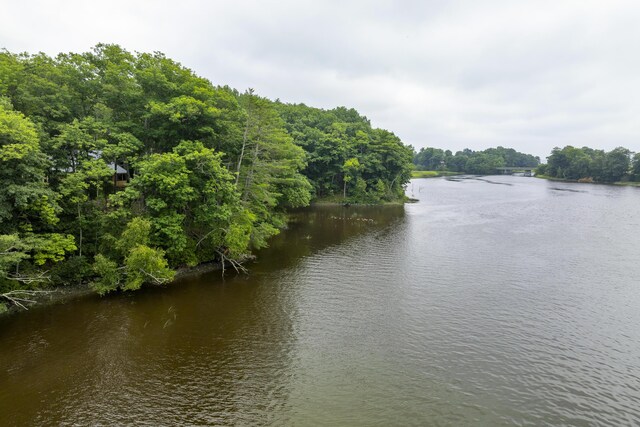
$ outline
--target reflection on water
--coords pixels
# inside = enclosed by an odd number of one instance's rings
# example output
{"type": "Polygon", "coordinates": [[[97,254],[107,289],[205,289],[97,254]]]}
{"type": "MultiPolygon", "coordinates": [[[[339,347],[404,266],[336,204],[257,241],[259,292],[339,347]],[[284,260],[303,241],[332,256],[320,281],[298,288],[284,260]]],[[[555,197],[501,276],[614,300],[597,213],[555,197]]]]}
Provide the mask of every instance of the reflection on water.
{"type": "Polygon", "coordinates": [[[482,178],[413,180],[408,192],[420,202],[402,207],[317,207],[293,213],[289,229],[276,238],[251,267],[251,275],[222,278],[216,272],[182,280],[173,286],[106,298],[88,297],[63,305],[37,308],[19,316],[0,318],[0,425],[173,424],[408,425],[513,424],[624,425],[640,423],[640,263],[640,190],[632,188],[550,183],[532,178],[494,177],[482,178]]]}

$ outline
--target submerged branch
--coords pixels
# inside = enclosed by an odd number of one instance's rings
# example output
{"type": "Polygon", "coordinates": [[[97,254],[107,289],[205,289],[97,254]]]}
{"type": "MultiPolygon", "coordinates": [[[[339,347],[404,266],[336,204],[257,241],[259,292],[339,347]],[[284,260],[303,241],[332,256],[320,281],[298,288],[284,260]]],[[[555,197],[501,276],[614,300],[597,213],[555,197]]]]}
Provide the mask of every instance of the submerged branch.
{"type": "Polygon", "coordinates": [[[248,274],[247,268],[243,266],[241,262],[225,256],[224,252],[220,251],[215,251],[220,255],[221,259],[221,264],[222,276],[226,275],[225,274],[225,270],[227,261],[236,271],[239,275],[241,273],[248,274]]]}
{"type": "Polygon", "coordinates": [[[34,290],[14,290],[4,293],[0,294],[0,298],[4,299],[17,306],[25,310],[29,310],[28,309],[25,304],[33,304],[38,302],[34,300],[29,298],[37,295],[48,294],[52,293],[54,291],[34,290]]]}
{"type": "Polygon", "coordinates": [[[242,273],[247,274],[248,274],[248,270],[239,262],[235,260],[231,259],[227,259],[234,268],[239,275],[242,270],[242,273]]]}

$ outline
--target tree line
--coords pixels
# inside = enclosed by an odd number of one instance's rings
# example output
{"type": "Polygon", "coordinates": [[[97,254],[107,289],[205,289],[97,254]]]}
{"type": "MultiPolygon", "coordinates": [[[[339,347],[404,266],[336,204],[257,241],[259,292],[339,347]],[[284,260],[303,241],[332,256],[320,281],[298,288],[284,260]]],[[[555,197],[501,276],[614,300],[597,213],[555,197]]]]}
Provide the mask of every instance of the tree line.
{"type": "Polygon", "coordinates": [[[343,107],[327,110],[269,100],[249,90],[242,93],[227,86],[217,86],[160,53],[131,53],[117,45],[99,44],[86,53],[66,53],[55,56],[0,51],[0,296],[18,303],[28,294],[19,292],[56,284],[87,283],[101,294],[119,289],[133,290],[145,283],[166,283],[172,279],[177,267],[215,261],[240,269],[242,257],[261,247],[285,225],[287,209],[305,206],[318,197],[335,197],[355,203],[375,203],[403,199],[403,187],[410,178],[412,150],[390,131],[372,128],[369,120],[354,110],[343,107]]]}
{"type": "Polygon", "coordinates": [[[414,155],[413,162],[417,170],[449,171],[470,174],[478,174],[482,175],[495,174],[497,169],[501,167],[537,167],[540,163],[540,159],[532,155],[519,152],[511,148],[505,148],[500,146],[495,148],[491,148],[481,151],[474,151],[469,149],[465,149],[454,154],[449,150],[444,150],[431,147],[422,148],[414,155]]]}
{"type": "Polygon", "coordinates": [[[571,146],[566,146],[561,149],[557,147],[553,149],[551,154],[547,159],[547,163],[539,166],[535,173],[559,179],[576,180],[586,182],[594,182],[611,183],[624,181],[631,182],[640,182],[640,153],[633,154],[630,150],[623,147],[618,147],[608,152],[587,147],[578,148],[571,146]]]}
{"type": "Polygon", "coordinates": [[[418,152],[414,152],[413,162],[416,170],[439,171],[446,171],[485,175],[496,174],[498,169],[502,167],[535,167],[535,175],[575,181],[608,183],[623,182],[640,182],[640,153],[634,153],[623,147],[618,147],[608,152],[587,147],[579,148],[567,145],[563,148],[555,147],[547,158],[547,164],[540,164],[540,159],[532,155],[519,152],[513,149],[500,147],[479,151],[474,151],[467,149],[453,153],[451,151],[430,147],[421,148],[418,152]]]}

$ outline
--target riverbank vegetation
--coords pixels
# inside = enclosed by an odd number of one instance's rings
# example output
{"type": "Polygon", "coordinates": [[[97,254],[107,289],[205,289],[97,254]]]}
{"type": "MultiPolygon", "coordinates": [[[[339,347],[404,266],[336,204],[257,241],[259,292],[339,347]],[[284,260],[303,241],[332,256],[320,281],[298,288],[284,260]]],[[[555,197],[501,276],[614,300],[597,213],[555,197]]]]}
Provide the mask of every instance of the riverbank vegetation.
{"type": "Polygon", "coordinates": [[[423,170],[414,170],[410,173],[412,178],[433,178],[445,176],[451,176],[460,175],[462,172],[443,171],[423,170]]]}
{"type": "Polygon", "coordinates": [[[415,154],[413,160],[416,170],[433,171],[444,171],[468,174],[476,174],[483,175],[496,174],[499,167],[537,167],[540,163],[540,159],[532,155],[518,152],[515,149],[500,147],[492,148],[481,151],[475,151],[468,149],[459,151],[454,154],[449,150],[444,150],[432,147],[422,148],[415,154]]]}
{"type": "Polygon", "coordinates": [[[412,155],[412,149],[402,145],[400,139],[391,132],[381,129],[372,129],[368,119],[358,114],[357,110],[340,107],[328,111],[299,104],[284,104],[279,102],[274,105],[283,119],[287,130],[297,145],[303,148],[307,155],[307,165],[304,171],[312,186],[314,195],[320,198],[330,198],[334,195],[341,195],[344,201],[359,203],[376,203],[402,200],[404,196],[404,187],[410,178],[412,155]]]}
{"type": "Polygon", "coordinates": [[[536,170],[536,175],[558,179],[583,182],[620,183],[627,183],[631,185],[640,182],[640,153],[633,154],[630,150],[623,147],[619,147],[607,152],[586,147],[579,148],[571,146],[566,146],[561,149],[556,147],[547,159],[547,163],[539,166],[536,170]]]}
{"type": "Polygon", "coordinates": [[[446,173],[460,173],[486,175],[497,174],[502,167],[535,167],[535,175],[542,178],[581,182],[610,183],[633,186],[640,186],[640,153],[634,153],[621,146],[608,152],[587,147],[578,148],[566,145],[563,149],[557,147],[553,149],[545,164],[540,164],[540,159],[531,155],[518,152],[513,149],[501,147],[493,148],[482,151],[474,151],[467,149],[453,153],[449,150],[444,150],[432,147],[422,148],[414,155],[413,161],[415,169],[412,173],[412,177],[416,178],[441,176],[446,173]]]}
{"type": "Polygon", "coordinates": [[[316,197],[336,197],[354,203],[376,203],[402,199],[404,186],[410,177],[412,153],[392,132],[372,128],[368,119],[352,109],[342,107],[326,110],[265,99],[248,90],[243,93],[226,86],[217,86],[160,53],[131,53],[116,45],[97,45],[91,52],[61,54],[57,56],[0,53],[0,301],[28,295],[15,292],[67,284],[88,284],[101,294],[119,289],[135,290],[145,283],[163,284],[172,280],[176,268],[214,261],[241,269],[240,260],[253,250],[261,247],[284,226],[286,209],[308,205],[316,197]]]}

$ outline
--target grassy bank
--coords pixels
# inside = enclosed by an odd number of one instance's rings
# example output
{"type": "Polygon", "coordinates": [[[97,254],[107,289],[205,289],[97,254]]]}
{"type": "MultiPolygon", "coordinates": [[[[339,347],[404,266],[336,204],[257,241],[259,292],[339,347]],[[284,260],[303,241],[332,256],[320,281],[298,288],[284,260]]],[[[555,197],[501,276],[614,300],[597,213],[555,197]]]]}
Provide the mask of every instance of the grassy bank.
{"type": "Polygon", "coordinates": [[[552,181],[571,182],[578,182],[575,180],[570,180],[558,178],[546,175],[541,175],[535,174],[534,177],[542,179],[544,179],[552,181]]]}
{"type": "Polygon", "coordinates": [[[415,170],[411,172],[411,178],[434,178],[438,177],[447,176],[461,175],[461,172],[441,171],[429,171],[415,170]]]}
{"type": "Polygon", "coordinates": [[[626,186],[636,187],[640,187],[640,182],[617,182],[613,184],[615,185],[626,186]]]}

